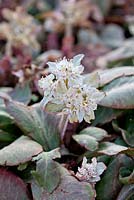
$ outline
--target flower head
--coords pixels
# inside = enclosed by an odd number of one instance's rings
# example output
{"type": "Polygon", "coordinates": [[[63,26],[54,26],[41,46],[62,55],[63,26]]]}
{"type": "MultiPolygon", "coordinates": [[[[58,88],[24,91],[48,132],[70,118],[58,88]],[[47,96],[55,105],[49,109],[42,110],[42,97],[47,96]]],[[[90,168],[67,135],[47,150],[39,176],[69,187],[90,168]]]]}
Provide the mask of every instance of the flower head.
{"type": "Polygon", "coordinates": [[[99,181],[100,180],[100,176],[104,171],[105,169],[106,171],[106,167],[104,163],[102,162],[98,162],[97,164],[97,161],[95,157],[93,158],[92,159],[92,163],[87,163],[87,160],[85,156],[83,159],[83,160],[81,168],[79,166],[78,168],[78,172],[76,173],[76,177],[81,181],[85,181],[91,183],[95,183],[99,181]]]}
{"type": "Polygon", "coordinates": [[[97,104],[98,100],[102,98],[103,94],[104,93],[98,92],[100,91],[95,88],[90,86],[88,86],[82,83],[76,86],[69,88],[68,93],[65,95],[66,107],[64,110],[65,111],[70,114],[69,115],[70,122],[77,122],[77,121],[81,122],[83,119],[89,123],[91,122],[89,121],[95,118],[94,114],[94,110],[98,109],[97,108],[97,104]]]}
{"type": "Polygon", "coordinates": [[[0,33],[2,36],[3,37],[14,46],[17,47],[21,45],[24,45],[32,49],[40,50],[40,46],[37,40],[37,36],[39,29],[40,31],[40,26],[38,25],[37,24],[32,16],[25,12],[22,7],[17,7],[15,11],[14,11],[7,9],[3,9],[3,15],[7,22],[5,22],[1,23],[0,28],[0,33]]]}
{"type": "Polygon", "coordinates": [[[91,119],[94,119],[94,112],[97,108],[97,103],[103,98],[104,94],[94,87],[88,83],[87,85],[84,81],[84,77],[80,74],[83,72],[84,68],[81,64],[81,61],[83,57],[83,54],[81,54],[76,56],[72,59],[68,61],[65,57],[64,59],[57,62],[50,62],[48,63],[49,67],[49,72],[53,73],[49,75],[39,81],[39,85],[44,91],[44,97],[42,102],[46,107],[47,103],[51,103],[57,105],[61,105],[62,109],[62,112],[68,114],[70,122],[77,122],[77,121],[81,122],[83,119],[89,123],[91,119]]]}
{"type": "Polygon", "coordinates": [[[88,24],[88,17],[90,16],[93,9],[92,6],[93,8],[93,6],[89,0],[78,0],[80,1],[73,0],[69,0],[67,1],[63,0],[58,1],[60,2],[60,6],[61,12],[63,15],[64,19],[64,23],[70,23],[74,25],[80,25],[85,24],[86,21],[88,24]]]}
{"type": "Polygon", "coordinates": [[[51,74],[49,75],[44,78],[43,77],[39,80],[38,84],[40,88],[44,90],[44,97],[42,103],[44,107],[49,101],[50,101],[54,98],[51,97],[54,95],[54,83],[53,85],[54,76],[55,75],[51,74]]]}
{"type": "Polygon", "coordinates": [[[76,56],[73,58],[74,59],[68,60],[64,57],[62,60],[55,62],[50,62],[46,63],[49,65],[49,72],[55,75],[56,77],[56,79],[67,80],[68,80],[69,87],[70,85],[71,87],[75,80],[76,82],[81,76],[79,75],[83,72],[84,68],[80,63],[82,59],[84,56],[85,55],[81,54],[76,56]]]}

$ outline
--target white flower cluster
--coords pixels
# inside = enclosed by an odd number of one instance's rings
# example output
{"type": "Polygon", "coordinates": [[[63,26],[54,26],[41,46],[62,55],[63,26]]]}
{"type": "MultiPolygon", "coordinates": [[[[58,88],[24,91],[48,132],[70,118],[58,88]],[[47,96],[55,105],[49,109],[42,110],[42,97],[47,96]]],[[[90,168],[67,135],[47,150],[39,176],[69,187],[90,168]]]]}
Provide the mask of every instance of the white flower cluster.
{"type": "Polygon", "coordinates": [[[9,9],[3,9],[3,16],[7,21],[0,24],[0,33],[2,36],[4,38],[14,46],[17,47],[21,44],[25,45],[33,49],[39,50],[40,48],[40,46],[37,40],[37,35],[40,29],[40,26],[38,25],[37,24],[32,16],[25,12],[22,7],[17,7],[15,11],[13,11],[9,9]]]}
{"type": "Polygon", "coordinates": [[[90,183],[94,183],[94,184],[100,180],[100,176],[104,171],[105,169],[106,171],[106,167],[104,163],[102,162],[98,162],[97,164],[97,161],[95,157],[93,158],[92,159],[92,163],[87,163],[87,160],[85,156],[83,159],[83,160],[81,168],[78,167],[78,172],[76,173],[76,177],[81,181],[85,181],[90,183]]]}
{"type": "Polygon", "coordinates": [[[91,85],[84,82],[84,76],[81,75],[84,69],[85,68],[81,65],[81,61],[84,56],[85,55],[81,54],[76,56],[72,59],[68,61],[65,57],[64,59],[56,62],[48,62],[49,67],[49,71],[51,74],[40,80],[39,81],[39,87],[43,89],[44,93],[44,97],[42,101],[43,106],[47,108],[47,104],[60,105],[61,111],[66,113],[69,117],[69,121],[71,122],[75,122],[79,121],[80,123],[83,119],[87,122],[90,123],[90,119],[94,119],[94,112],[97,108],[97,104],[104,96],[104,94],[97,89],[91,85]]]}

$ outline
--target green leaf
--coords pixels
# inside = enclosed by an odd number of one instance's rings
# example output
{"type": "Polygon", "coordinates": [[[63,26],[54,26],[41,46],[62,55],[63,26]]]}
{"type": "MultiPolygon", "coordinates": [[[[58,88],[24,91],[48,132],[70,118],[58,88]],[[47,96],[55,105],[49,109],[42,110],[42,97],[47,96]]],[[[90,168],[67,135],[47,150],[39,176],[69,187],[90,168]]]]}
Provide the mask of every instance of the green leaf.
{"type": "Polygon", "coordinates": [[[15,135],[12,134],[4,131],[0,129],[0,142],[11,142],[15,140],[16,139],[15,135]]]}
{"type": "Polygon", "coordinates": [[[5,128],[6,126],[14,124],[13,117],[7,113],[7,111],[4,103],[4,99],[6,99],[10,100],[10,96],[6,93],[9,92],[13,91],[12,90],[12,88],[0,88],[0,128],[5,128]]]}
{"type": "Polygon", "coordinates": [[[115,66],[120,66],[120,62],[122,66],[122,63],[127,60],[128,61],[129,61],[133,60],[134,56],[134,39],[131,39],[123,43],[121,47],[114,50],[108,53],[103,56],[99,57],[97,61],[97,66],[105,68],[103,67],[109,66],[111,67],[117,65],[115,66]]]}
{"type": "Polygon", "coordinates": [[[134,147],[134,140],[133,142],[134,138],[134,110],[133,110],[129,112],[127,116],[126,114],[125,123],[123,127],[124,130],[125,128],[125,131],[121,133],[123,134],[122,135],[125,141],[129,146],[134,147]],[[126,132],[126,135],[125,133],[126,132]]]}
{"type": "Polygon", "coordinates": [[[119,169],[122,167],[124,167],[128,166],[133,165],[133,160],[128,157],[124,155],[118,155],[108,166],[106,171],[105,171],[103,176],[101,180],[101,181],[96,184],[97,197],[96,200],[115,200],[122,186],[122,185],[119,181],[118,177],[119,173],[119,169]]]}
{"type": "Polygon", "coordinates": [[[1,106],[0,109],[0,128],[2,128],[10,124],[13,124],[14,123],[13,118],[12,116],[8,114],[4,106],[1,106]]]}
{"type": "Polygon", "coordinates": [[[107,132],[103,129],[96,127],[88,127],[86,128],[79,132],[81,133],[78,134],[82,135],[81,134],[87,135],[93,137],[98,141],[100,141],[104,139],[105,137],[109,137],[108,136],[107,132]]]}
{"type": "Polygon", "coordinates": [[[54,188],[55,190],[56,188],[60,182],[60,174],[57,165],[56,161],[51,160],[58,157],[59,158],[60,156],[59,149],[56,149],[49,152],[44,152],[39,155],[35,158],[34,157],[34,161],[37,160],[36,167],[36,171],[32,171],[32,174],[34,178],[40,187],[41,187],[49,193],[53,192],[54,188]]]}
{"type": "Polygon", "coordinates": [[[41,105],[37,105],[33,107],[33,109],[32,114],[33,112],[33,119],[35,114],[35,120],[36,128],[38,131],[39,136],[35,133],[31,135],[34,139],[35,134],[36,135],[35,139],[36,138],[40,137],[41,139],[41,143],[44,148],[44,149],[48,150],[48,151],[59,147],[60,145],[60,135],[61,129],[62,129],[64,125],[64,121],[62,122],[62,126],[60,123],[61,117],[61,116],[57,114],[58,115],[52,113],[48,113],[42,110],[43,109],[39,106],[41,105]],[[45,143],[45,139],[46,141],[46,146],[45,143]],[[40,128],[40,129],[38,128],[39,126],[40,128]],[[36,115],[37,112],[37,117],[36,115]],[[37,123],[36,121],[37,119],[37,123]],[[61,126],[60,128],[60,124],[61,126]]]}
{"type": "Polygon", "coordinates": [[[104,44],[109,47],[112,48],[116,48],[121,46],[125,39],[124,35],[124,31],[123,28],[116,24],[107,24],[109,25],[105,25],[101,33],[101,38],[104,44]]]}
{"type": "Polygon", "coordinates": [[[100,72],[96,71],[85,75],[84,78],[83,82],[86,84],[92,85],[92,86],[96,87],[96,88],[100,86],[100,78],[99,73],[100,72]]]}
{"type": "Polygon", "coordinates": [[[3,200],[32,200],[32,198],[29,191],[28,190],[25,183],[17,176],[11,172],[6,170],[6,169],[1,168],[3,169],[0,169],[0,199],[3,200]]]}
{"type": "Polygon", "coordinates": [[[48,112],[61,112],[63,110],[64,106],[63,106],[59,104],[60,105],[56,104],[50,102],[46,104],[48,105],[45,106],[45,110],[48,112]]]}
{"type": "Polygon", "coordinates": [[[101,106],[98,106],[98,108],[95,112],[95,119],[92,123],[91,125],[94,126],[107,123],[113,121],[111,120],[115,119],[120,116],[124,113],[124,110],[121,110],[109,108],[101,106]]]}
{"type": "Polygon", "coordinates": [[[7,93],[6,94],[10,93],[13,89],[10,87],[0,87],[0,107],[4,105],[4,101],[2,97],[1,99],[1,94],[7,93]]]}
{"type": "Polygon", "coordinates": [[[24,136],[22,136],[9,145],[0,150],[0,165],[7,166],[15,166],[26,162],[32,160],[32,157],[39,154],[39,153],[43,151],[41,145],[34,141],[29,138],[30,137],[24,136]]]}
{"type": "Polygon", "coordinates": [[[132,66],[133,67],[129,66],[131,67],[127,66],[129,67],[120,67],[109,69],[104,70],[100,72],[98,72],[100,77],[100,85],[101,87],[109,83],[115,79],[126,76],[134,75],[134,67],[132,66]]]}
{"type": "Polygon", "coordinates": [[[117,200],[133,200],[134,198],[134,184],[131,184],[127,185],[123,186],[123,187],[120,192],[117,198],[117,200]]]}
{"type": "Polygon", "coordinates": [[[134,147],[134,131],[133,133],[133,134],[132,134],[128,132],[123,129],[119,128],[122,134],[122,136],[124,140],[126,143],[127,144],[132,147],[134,147]]]}
{"type": "Polygon", "coordinates": [[[129,147],[134,147],[134,115],[133,110],[129,112],[124,116],[124,122],[125,123],[121,124],[116,120],[115,119],[112,123],[114,130],[119,132],[121,133],[123,138],[127,145],[131,146],[129,147]]]}
{"type": "Polygon", "coordinates": [[[85,134],[81,134],[77,135],[73,135],[73,139],[83,147],[86,149],[91,151],[95,151],[98,147],[98,143],[95,137],[90,136],[85,134]]]}
{"type": "Polygon", "coordinates": [[[101,105],[107,107],[118,109],[133,109],[134,107],[134,76],[129,76],[131,77],[122,77],[112,81],[112,82],[104,87],[103,90],[104,91],[106,95],[105,96],[99,103],[101,105]]]}
{"type": "Polygon", "coordinates": [[[8,101],[7,99],[6,103],[7,111],[13,116],[16,123],[19,127],[24,133],[26,135],[30,136],[40,144],[41,144],[46,151],[59,147],[60,143],[59,126],[59,124],[60,116],[58,116],[54,114],[50,114],[43,111],[38,104],[33,106],[26,106],[23,104],[12,101],[8,101]]]}
{"type": "Polygon", "coordinates": [[[21,86],[22,85],[17,85],[14,90],[9,93],[9,94],[13,100],[24,103],[24,104],[28,104],[30,101],[32,97],[32,95],[29,83],[28,82],[26,83],[25,84],[21,86]]]}
{"type": "Polygon", "coordinates": [[[74,140],[78,143],[83,147],[90,151],[94,151],[98,149],[98,141],[100,141],[104,138],[109,136],[108,135],[106,131],[100,128],[94,127],[89,127],[87,128],[86,128],[81,131],[80,132],[79,134],[75,135],[72,136],[74,140]]]}
{"type": "Polygon", "coordinates": [[[28,165],[28,163],[22,163],[24,164],[20,164],[17,168],[17,170],[22,171],[26,169],[28,165]]]}
{"type": "Polygon", "coordinates": [[[112,5],[112,0],[100,0],[102,1],[98,0],[91,0],[97,4],[98,7],[99,5],[99,9],[100,8],[102,13],[104,14],[102,15],[107,15],[107,14],[109,11],[112,5]]]}
{"type": "Polygon", "coordinates": [[[134,184],[134,164],[133,166],[133,171],[129,168],[121,168],[120,170],[119,179],[121,183],[126,184],[134,184]]]}
{"type": "Polygon", "coordinates": [[[46,200],[44,199],[51,200],[72,200],[94,200],[96,195],[95,191],[91,185],[91,184],[84,182],[79,182],[75,177],[71,176],[71,174],[67,170],[57,163],[57,165],[59,169],[56,169],[60,171],[61,181],[57,188],[51,193],[51,194],[44,190],[44,191],[39,188],[35,183],[33,184],[32,185],[32,190],[34,198],[40,200],[46,200]]]}
{"type": "Polygon", "coordinates": [[[101,142],[97,151],[99,153],[109,155],[109,156],[118,154],[127,150],[128,150],[128,148],[124,146],[118,145],[114,143],[108,142],[103,142],[102,144],[101,142]]]}

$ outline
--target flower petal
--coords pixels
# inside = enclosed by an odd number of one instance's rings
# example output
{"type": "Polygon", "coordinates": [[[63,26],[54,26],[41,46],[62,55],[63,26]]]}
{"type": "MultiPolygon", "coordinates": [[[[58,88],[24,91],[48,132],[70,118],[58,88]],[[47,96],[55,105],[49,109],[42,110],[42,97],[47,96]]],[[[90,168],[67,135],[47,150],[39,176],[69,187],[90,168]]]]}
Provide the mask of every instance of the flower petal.
{"type": "Polygon", "coordinates": [[[101,175],[104,171],[105,169],[106,171],[106,165],[102,162],[98,162],[97,165],[97,171],[98,175],[101,175]]]}
{"type": "Polygon", "coordinates": [[[74,56],[72,61],[75,66],[80,65],[81,60],[84,58],[84,54],[79,54],[75,56],[74,56]]]}

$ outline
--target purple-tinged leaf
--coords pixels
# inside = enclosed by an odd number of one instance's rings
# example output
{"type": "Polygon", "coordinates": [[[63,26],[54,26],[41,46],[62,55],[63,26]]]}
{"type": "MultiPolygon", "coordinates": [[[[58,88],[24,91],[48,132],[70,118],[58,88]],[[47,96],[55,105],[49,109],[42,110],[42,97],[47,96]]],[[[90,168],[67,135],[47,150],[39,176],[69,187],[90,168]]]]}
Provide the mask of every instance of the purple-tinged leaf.
{"type": "MultiPolygon", "coordinates": [[[[124,167],[133,165],[133,160],[125,155],[118,155],[108,166],[106,171],[105,171],[103,176],[100,182],[98,182],[96,186],[97,196],[96,200],[116,200],[117,195],[118,195],[122,186],[122,185],[119,181],[119,171],[121,167],[124,167]]],[[[122,199],[125,200],[127,199],[122,199]]]]}
{"type": "Polygon", "coordinates": [[[25,83],[25,84],[21,86],[22,85],[17,85],[14,90],[9,93],[9,94],[13,100],[20,102],[21,102],[27,105],[30,101],[32,96],[31,91],[29,84],[30,83],[25,83]]]}
{"type": "Polygon", "coordinates": [[[100,85],[101,87],[109,83],[115,79],[119,78],[120,77],[129,76],[134,75],[134,67],[132,66],[127,66],[125,67],[119,67],[105,70],[98,72],[100,77],[100,85]]]}
{"type": "Polygon", "coordinates": [[[128,148],[124,146],[118,145],[114,143],[108,142],[102,142],[104,143],[100,143],[99,147],[100,148],[96,151],[101,154],[109,155],[109,156],[118,154],[127,150],[128,150],[128,148]]]}
{"type": "Polygon", "coordinates": [[[88,127],[82,130],[82,132],[81,130],[79,134],[86,134],[86,135],[94,137],[97,141],[101,141],[102,140],[106,137],[108,137],[108,136],[107,132],[103,129],[97,127],[93,127],[91,126],[89,127],[88,127]]]}
{"type": "Polygon", "coordinates": [[[60,154],[59,149],[55,149],[49,152],[43,152],[33,159],[35,162],[37,159],[36,166],[36,171],[32,171],[32,174],[34,178],[40,187],[44,189],[45,190],[50,193],[54,191],[53,190],[57,188],[57,187],[60,182],[60,173],[57,164],[53,159],[61,157],[60,156],[60,154]]]}
{"type": "Polygon", "coordinates": [[[15,166],[26,162],[32,160],[32,157],[36,155],[37,155],[43,151],[42,146],[36,142],[30,139],[30,138],[26,136],[22,136],[9,145],[0,150],[0,165],[7,166],[15,166]]]}
{"type": "Polygon", "coordinates": [[[131,77],[122,77],[112,81],[112,82],[104,87],[103,90],[104,91],[106,95],[105,96],[99,103],[101,105],[107,107],[118,109],[133,109],[134,107],[134,76],[129,76],[131,77]]]}
{"type": "Polygon", "coordinates": [[[27,106],[21,103],[20,103],[13,101],[5,100],[7,111],[13,116],[16,123],[19,127],[24,133],[26,135],[30,136],[40,144],[41,144],[46,151],[59,147],[60,143],[59,126],[59,122],[61,117],[54,114],[50,114],[45,112],[38,104],[33,106],[27,106]]]}
{"type": "Polygon", "coordinates": [[[130,200],[134,199],[134,184],[130,184],[128,185],[124,185],[119,194],[116,200],[130,200]]]}
{"type": "Polygon", "coordinates": [[[0,200],[32,200],[32,198],[27,188],[25,183],[18,177],[14,174],[13,173],[2,168],[0,170],[0,200]]]}
{"type": "Polygon", "coordinates": [[[98,149],[98,143],[95,137],[85,134],[76,134],[78,135],[73,135],[73,139],[83,147],[87,150],[94,151],[98,149]]]}
{"type": "Polygon", "coordinates": [[[64,168],[60,165],[57,165],[59,169],[56,170],[60,170],[61,177],[61,181],[57,188],[51,193],[48,193],[45,189],[44,191],[39,188],[35,183],[33,184],[32,185],[32,189],[33,195],[34,197],[38,197],[38,200],[64,200],[62,199],[67,200],[95,200],[96,193],[95,192],[95,191],[91,185],[91,184],[84,182],[79,182],[75,177],[71,176],[71,175],[68,170],[64,168]]]}

